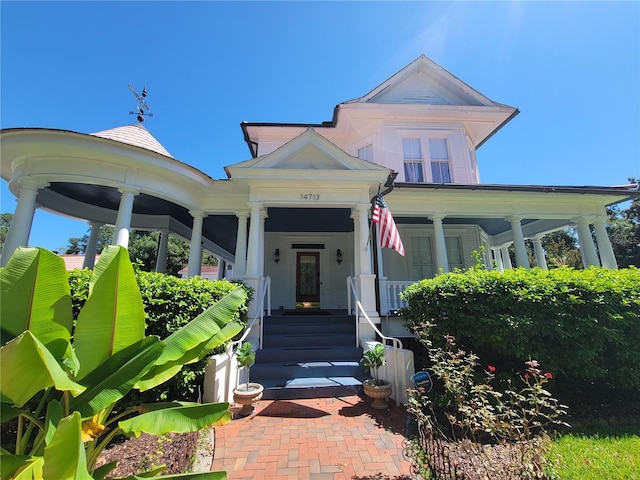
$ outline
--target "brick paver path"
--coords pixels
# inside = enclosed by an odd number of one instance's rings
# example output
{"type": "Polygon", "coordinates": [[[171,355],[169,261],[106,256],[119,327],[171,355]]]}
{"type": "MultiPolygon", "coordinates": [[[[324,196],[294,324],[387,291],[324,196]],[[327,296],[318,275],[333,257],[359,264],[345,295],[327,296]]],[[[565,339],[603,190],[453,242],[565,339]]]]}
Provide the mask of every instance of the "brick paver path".
{"type": "Polygon", "coordinates": [[[370,407],[371,400],[355,396],[348,397],[292,400],[269,400],[257,402],[255,412],[249,417],[235,419],[223,426],[215,428],[215,439],[213,471],[226,470],[228,480],[288,479],[303,480],[410,480],[410,464],[403,456],[403,443],[405,436],[406,412],[404,407],[398,407],[390,401],[388,410],[375,410],[370,407]]]}

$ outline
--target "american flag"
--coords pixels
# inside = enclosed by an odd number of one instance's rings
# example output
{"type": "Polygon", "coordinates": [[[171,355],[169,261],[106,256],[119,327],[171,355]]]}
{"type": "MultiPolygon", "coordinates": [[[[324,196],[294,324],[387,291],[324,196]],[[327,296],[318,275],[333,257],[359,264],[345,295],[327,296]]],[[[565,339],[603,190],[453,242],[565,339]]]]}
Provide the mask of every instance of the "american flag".
{"type": "Polygon", "coordinates": [[[397,251],[400,255],[405,256],[404,247],[395,223],[388,207],[382,196],[379,193],[376,197],[372,215],[372,221],[379,224],[380,232],[381,248],[391,248],[397,251]]]}

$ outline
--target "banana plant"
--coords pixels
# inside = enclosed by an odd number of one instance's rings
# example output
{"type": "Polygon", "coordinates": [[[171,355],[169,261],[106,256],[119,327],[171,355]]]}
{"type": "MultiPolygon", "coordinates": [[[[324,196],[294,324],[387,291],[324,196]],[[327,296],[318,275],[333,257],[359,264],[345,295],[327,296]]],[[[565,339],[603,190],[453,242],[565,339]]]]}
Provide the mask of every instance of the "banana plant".
{"type": "MultiPolygon", "coordinates": [[[[0,478],[23,480],[104,479],[116,466],[115,462],[96,468],[96,460],[116,435],[139,436],[142,432],[157,435],[172,432],[193,432],[212,425],[222,425],[231,419],[228,403],[198,403],[172,402],[117,409],[117,402],[132,389],[143,391],[154,387],[171,378],[186,364],[198,361],[214,348],[230,340],[244,328],[237,318],[238,309],[247,301],[246,291],[240,285],[189,323],[165,339],[145,335],[144,310],[141,296],[127,250],[122,247],[111,246],[103,250],[89,284],[89,294],[74,327],[69,286],[63,260],[52,252],[38,248],[18,248],[1,273],[0,382],[0,418],[2,422],[17,419],[17,437],[14,452],[0,447],[0,478]]],[[[162,476],[168,478],[225,479],[225,472],[207,472],[200,474],[162,476]]]]}

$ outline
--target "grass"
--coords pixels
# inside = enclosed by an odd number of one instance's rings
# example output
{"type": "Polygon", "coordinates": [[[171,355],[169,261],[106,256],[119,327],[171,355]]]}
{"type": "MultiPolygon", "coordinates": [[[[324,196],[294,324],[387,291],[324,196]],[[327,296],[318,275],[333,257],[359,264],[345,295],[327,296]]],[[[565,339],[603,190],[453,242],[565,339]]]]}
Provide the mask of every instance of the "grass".
{"type": "Polygon", "coordinates": [[[554,466],[554,470],[560,480],[640,480],[640,423],[635,425],[615,426],[587,426],[559,436],[552,442],[549,454],[554,466]]]}

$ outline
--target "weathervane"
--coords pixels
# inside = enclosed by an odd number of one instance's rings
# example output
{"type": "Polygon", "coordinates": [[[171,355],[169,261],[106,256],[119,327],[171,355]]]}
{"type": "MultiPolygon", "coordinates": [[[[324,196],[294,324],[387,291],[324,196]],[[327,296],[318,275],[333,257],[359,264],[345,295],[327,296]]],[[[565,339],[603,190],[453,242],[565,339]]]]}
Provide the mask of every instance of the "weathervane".
{"type": "Polygon", "coordinates": [[[144,117],[146,116],[153,117],[153,114],[147,105],[145,100],[146,94],[147,96],[146,86],[142,89],[142,94],[138,94],[138,92],[129,83],[128,87],[138,100],[139,104],[137,107],[137,112],[132,111],[128,112],[133,115],[137,115],[137,119],[140,123],[144,122],[144,117]]]}

